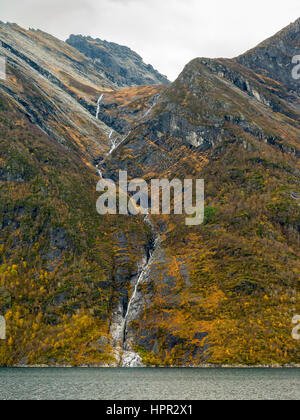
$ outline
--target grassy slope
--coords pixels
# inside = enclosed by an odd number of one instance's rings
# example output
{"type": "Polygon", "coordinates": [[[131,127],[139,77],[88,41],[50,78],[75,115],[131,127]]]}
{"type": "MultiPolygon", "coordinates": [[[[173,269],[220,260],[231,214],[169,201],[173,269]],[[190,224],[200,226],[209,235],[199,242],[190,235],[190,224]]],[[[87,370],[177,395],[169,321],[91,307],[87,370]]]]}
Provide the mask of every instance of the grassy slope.
{"type": "MultiPolygon", "coordinates": [[[[291,338],[292,318],[300,311],[299,260],[300,253],[299,242],[300,213],[298,204],[290,197],[291,190],[300,190],[295,169],[295,159],[275,152],[270,146],[263,146],[252,138],[253,151],[246,152],[239,143],[228,145],[198,174],[206,180],[206,211],[205,224],[198,228],[187,229],[180,220],[172,226],[165,244],[173,258],[169,268],[177,280],[172,294],[180,294],[179,302],[170,305],[168,296],[158,307],[154,305],[147,313],[147,322],[151,324],[154,319],[160,319],[158,315],[165,310],[171,315],[166,322],[158,322],[158,327],[164,329],[159,356],[160,363],[182,363],[184,354],[192,346],[195,332],[208,332],[209,349],[205,356],[210,363],[247,364],[300,362],[299,343],[291,338]],[[164,338],[170,331],[185,343],[177,346],[168,354],[164,347],[164,338]],[[190,268],[190,284],[185,284],[180,268],[184,263],[190,268]]],[[[202,360],[197,357],[189,360],[197,364],[202,360]]]]}
{"type": "MultiPolygon", "coordinates": [[[[206,184],[206,209],[205,224],[197,228],[186,228],[181,217],[160,218],[167,226],[163,243],[168,259],[165,267],[157,265],[151,287],[145,286],[145,295],[153,290],[142,318],[135,325],[137,340],[144,334],[149,337],[147,348],[137,347],[147,364],[198,364],[205,360],[216,363],[241,363],[246,364],[299,362],[299,343],[291,338],[292,316],[300,313],[299,288],[299,204],[291,196],[291,191],[299,192],[299,160],[294,155],[299,149],[299,123],[296,112],[284,100],[285,90],[278,83],[228,60],[194,60],[185,70],[182,77],[161,95],[162,101],[132,134],[106,165],[111,174],[126,166],[132,174],[146,177],[204,177],[206,184]],[[182,140],[164,132],[165,124],[158,136],[154,129],[161,126],[161,117],[170,116],[186,120],[192,125],[214,129],[216,123],[223,127],[222,138],[210,151],[202,153],[182,140]],[[272,105],[267,107],[241,88],[246,80],[272,105]],[[203,354],[204,343],[209,343],[209,349],[203,354]],[[200,332],[209,334],[203,340],[200,332]],[[219,72],[229,73],[224,78],[219,72]]],[[[0,145],[0,282],[0,314],[5,314],[8,327],[8,340],[0,343],[0,364],[16,364],[25,357],[27,363],[104,363],[111,360],[111,350],[108,339],[109,320],[113,303],[128,289],[130,277],[140,256],[138,247],[146,242],[148,233],[139,219],[101,218],[95,212],[95,186],[97,179],[84,163],[85,147],[78,152],[77,142],[66,137],[68,152],[32,125],[3,97],[0,103],[1,140],[0,145]],[[128,240],[125,248],[115,239],[121,230],[128,240]],[[116,284],[116,272],[120,271],[125,284],[116,284]]],[[[133,89],[114,94],[107,99],[121,107],[111,113],[130,122],[149,108],[147,87],[142,110],[134,98],[137,92],[133,89]]]]}
{"type": "MultiPolygon", "coordinates": [[[[137,347],[146,363],[164,365],[198,364],[205,360],[212,363],[244,364],[279,363],[299,363],[299,343],[291,337],[293,316],[300,313],[299,259],[300,255],[300,204],[291,197],[291,191],[299,192],[299,160],[295,155],[295,150],[299,150],[299,123],[281,113],[276,113],[208,70],[201,62],[195,60],[186,69],[180,78],[167,91],[150,122],[138,128],[108,164],[108,169],[118,166],[128,167],[133,175],[150,176],[154,164],[161,169],[160,176],[205,178],[206,188],[206,211],[205,224],[199,227],[186,228],[183,218],[162,217],[168,228],[163,245],[167,250],[168,259],[167,266],[156,267],[157,275],[152,281],[153,298],[146,308],[143,316],[135,325],[137,342],[142,335],[150,336],[146,346],[137,347]],[[154,135],[151,128],[160,123],[169,112],[186,119],[195,126],[214,126],[216,119],[223,129],[222,138],[212,149],[204,154],[184,144],[180,139],[165,136],[163,141],[154,135]],[[189,282],[182,273],[188,268],[190,275],[189,282]],[[209,348],[203,355],[203,347],[209,343],[209,348]],[[167,275],[172,276],[173,282],[166,281],[167,275]],[[209,333],[203,339],[198,333],[209,333]],[[149,156],[157,158],[149,163],[149,156]]],[[[261,89],[253,77],[252,82],[257,90],[261,89]]],[[[146,302],[149,288],[145,287],[146,302]]]]}
{"type": "Polygon", "coordinates": [[[7,319],[7,341],[0,341],[0,365],[10,365],[18,363],[22,360],[29,364],[39,363],[67,363],[76,364],[108,362],[112,359],[108,339],[108,328],[110,309],[117,292],[113,280],[119,249],[114,236],[121,230],[129,237],[128,262],[123,262],[129,274],[140,255],[133,244],[145,240],[141,222],[137,219],[129,221],[120,217],[101,217],[96,212],[95,205],[97,197],[95,190],[97,178],[89,168],[72,153],[62,148],[25,119],[6,98],[0,97],[0,179],[0,312],[7,319]]]}

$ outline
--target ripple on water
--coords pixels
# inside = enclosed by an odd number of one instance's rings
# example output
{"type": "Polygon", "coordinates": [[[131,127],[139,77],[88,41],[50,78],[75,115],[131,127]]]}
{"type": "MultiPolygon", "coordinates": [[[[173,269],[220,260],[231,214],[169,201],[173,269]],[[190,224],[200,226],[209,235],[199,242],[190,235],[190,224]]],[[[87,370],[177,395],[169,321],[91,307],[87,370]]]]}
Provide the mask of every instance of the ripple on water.
{"type": "Polygon", "coordinates": [[[295,400],[300,398],[300,369],[294,369],[172,369],[154,369],[146,368],[138,369],[56,368],[38,368],[34,369],[24,368],[1,368],[0,373],[0,399],[93,399],[115,399],[144,400],[153,399],[161,400],[165,399],[170,400],[239,399],[280,399],[295,400]]]}

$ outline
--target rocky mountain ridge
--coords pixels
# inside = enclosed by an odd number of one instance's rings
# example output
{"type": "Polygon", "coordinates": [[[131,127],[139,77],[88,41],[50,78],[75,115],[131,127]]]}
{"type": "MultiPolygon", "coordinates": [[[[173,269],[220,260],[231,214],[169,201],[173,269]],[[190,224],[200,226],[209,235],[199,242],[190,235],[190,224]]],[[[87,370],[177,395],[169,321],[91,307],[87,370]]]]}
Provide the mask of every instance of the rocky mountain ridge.
{"type": "Polygon", "coordinates": [[[299,111],[299,97],[300,93],[299,89],[299,81],[291,77],[292,67],[295,65],[292,61],[293,57],[299,55],[300,43],[299,45],[300,18],[289,25],[270,38],[263,42],[253,49],[243,54],[236,58],[236,61],[253,70],[258,74],[278,82],[279,88],[282,87],[286,90],[290,97],[290,101],[295,101],[299,111]]]}
{"type": "Polygon", "coordinates": [[[102,71],[108,79],[121,88],[130,87],[138,85],[146,85],[169,84],[167,77],[163,76],[150,65],[146,65],[140,56],[129,48],[115,43],[100,40],[99,38],[95,39],[79,35],[71,35],[66,42],[77,49],[92,60],[96,68],[102,71]]]}
{"type": "MultiPolygon", "coordinates": [[[[299,308],[299,248],[297,244],[300,224],[299,202],[294,197],[299,188],[300,124],[299,96],[292,74],[292,56],[298,53],[290,47],[289,63],[285,65],[286,77],[281,70],[273,79],[270,72],[257,72],[257,61],[262,60],[259,45],[255,64],[242,65],[239,58],[231,60],[198,58],[189,63],[175,82],[160,93],[154,107],[105,163],[103,173],[112,179],[120,168],[128,171],[132,178],[139,177],[147,180],[153,177],[166,178],[204,178],[206,187],[206,213],[204,226],[191,232],[185,228],[183,220],[178,216],[155,216],[155,222],[164,238],[163,249],[150,266],[140,288],[143,309],[131,326],[131,340],[148,364],[195,365],[195,360],[234,363],[259,363],[259,359],[283,360],[286,356],[298,361],[298,346],[290,338],[290,321],[299,308]],[[294,256],[286,266],[284,261],[288,248],[294,256]]],[[[292,33],[292,46],[299,45],[298,20],[275,37],[280,46],[280,36],[288,43],[292,33]]],[[[274,56],[273,44],[266,41],[264,45],[271,45],[263,54],[265,68],[271,70],[274,56]]],[[[282,63],[286,60],[286,48],[278,48],[275,62],[282,63]]],[[[256,48],[251,54],[256,57],[256,48]]]]}
{"type": "MultiPolygon", "coordinates": [[[[1,54],[8,58],[7,80],[0,82],[1,157],[0,162],[1,217],[0,222],[0,313],[6,316],[9,340],[0,344],[0,365],[37,364],[105,365],[196,366],[204,363],[253,365],[299,363],[299,343],[291,338],[291,320],[299,310],[299,250],[299,178],[300,124],[298,85],[291,79],[292,63],[287,63],[299,46],[299,20],[249,53],[232,60],[197,58],[188,64],[172,85],[120,87],[125,82],[119,74],[128,51],[123,50],[118,65],[108,60],[105,67],[101,57],[89,58],[71,46],[40,31],[26,31],[16,25],[0,24],[1,54]],[[196,178],[205,180],[205,216],[203,225],[191,228],[185,227],[184,216],[151,216],[151,224],[139,217],[114,216],[101,217],[95,211],[97,173],[116,180],[120,169],[126,169],[132,178],[196,178]]],[[[99,40],[90,40],[92,46],[87,55],[103,49],[99,40]]]]}

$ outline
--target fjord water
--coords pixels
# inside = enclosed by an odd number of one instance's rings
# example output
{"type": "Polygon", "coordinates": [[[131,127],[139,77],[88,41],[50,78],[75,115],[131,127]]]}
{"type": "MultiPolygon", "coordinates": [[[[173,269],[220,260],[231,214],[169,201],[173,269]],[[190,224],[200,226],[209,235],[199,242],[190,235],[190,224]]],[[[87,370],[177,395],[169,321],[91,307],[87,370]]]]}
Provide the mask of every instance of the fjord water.
{"type": "Polygon", "coordinates": [[[135,369],[59,368],[1,368],[0,373],[0,399],[29,399],[38,400],[42,399],[53,400],[78,399],[95,400],[119,400],[123,399],[134,400],[178,400],[233,399],[237,400],[256,399],[275,399],[296,400],[300,399],[300,369],[294,369],[200,369],[185,368],[171,369],[153,369],[149,368],[135,369]]]}

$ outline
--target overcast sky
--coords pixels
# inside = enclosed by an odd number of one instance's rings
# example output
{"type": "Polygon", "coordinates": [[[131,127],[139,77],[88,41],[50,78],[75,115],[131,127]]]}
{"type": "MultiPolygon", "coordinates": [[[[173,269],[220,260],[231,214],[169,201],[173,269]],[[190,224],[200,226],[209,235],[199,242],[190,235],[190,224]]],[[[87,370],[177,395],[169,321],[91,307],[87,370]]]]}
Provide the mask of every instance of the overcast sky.
{"type": "Polygon", "coordinates": [[[196,57],[233,57],[249,49],[300,17],[300,0],[294,0],[130,0],[0,0],[0,20],[18,23],[21,26],[41,29],[65,40],[71,33],[89,35],[128,46],[141,55],[146,63],[150,63],[162,73],[174,80],[190,60],[196,57]]]}

